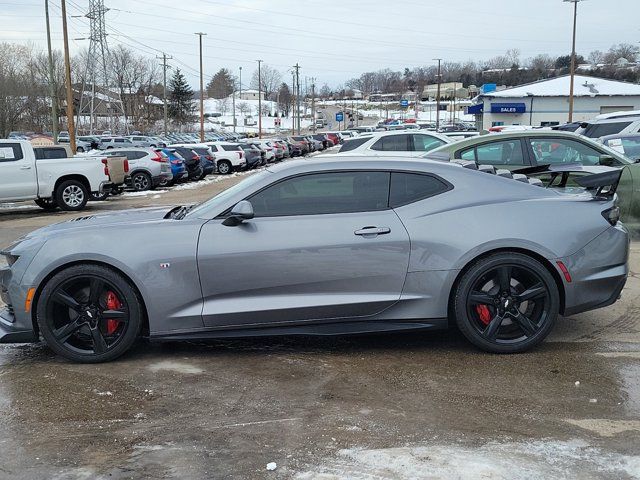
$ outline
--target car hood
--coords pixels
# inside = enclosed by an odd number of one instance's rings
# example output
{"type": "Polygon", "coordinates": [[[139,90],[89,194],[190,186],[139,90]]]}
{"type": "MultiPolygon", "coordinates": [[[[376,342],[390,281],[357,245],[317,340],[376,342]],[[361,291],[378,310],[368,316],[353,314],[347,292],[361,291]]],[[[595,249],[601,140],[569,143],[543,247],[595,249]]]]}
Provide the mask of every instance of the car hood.
{"type": "Polygon", "coordinates": [[[67,221],[50,225],[36,230],[28,234],[25,239],[37,237],[44,237],[60,233],[81,230],[95,227],[128,225],[156,221],[163,219],[168,212],[174,208],[173,206],[157,207],[141,208],[89,215],[77,217],[67,221]]]}

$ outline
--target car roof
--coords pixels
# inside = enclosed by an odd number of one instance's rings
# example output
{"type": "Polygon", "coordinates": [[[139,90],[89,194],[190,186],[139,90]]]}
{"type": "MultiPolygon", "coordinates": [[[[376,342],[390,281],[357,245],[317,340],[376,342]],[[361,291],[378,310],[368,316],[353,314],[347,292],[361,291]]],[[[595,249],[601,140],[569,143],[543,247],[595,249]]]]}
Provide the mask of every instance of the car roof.
{"type": "Polygon", "coordinates": [[[591,121],[586,122],[589,123],[594,123],[601,120],[617,119],[622,118],[627,118],[627,117],[635,119],[640,119],[640,110],[630,110],[626,111],[620,111],[603,114],[598,115],[591,121]]]}

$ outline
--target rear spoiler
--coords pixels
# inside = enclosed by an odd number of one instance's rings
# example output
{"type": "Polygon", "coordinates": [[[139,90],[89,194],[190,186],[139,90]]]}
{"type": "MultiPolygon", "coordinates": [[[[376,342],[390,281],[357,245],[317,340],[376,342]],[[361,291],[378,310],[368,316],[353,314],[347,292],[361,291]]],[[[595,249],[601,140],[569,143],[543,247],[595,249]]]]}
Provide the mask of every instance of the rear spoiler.
{"type": "Polygon", "coordinates": [[[612,170],[612,171],[575,178],[575,182],[579,185],[587,189],[596,189],[595,197],[612,197],[615,193],[619,183],[622,173],[622,169],[617,170],[612,170]]]}

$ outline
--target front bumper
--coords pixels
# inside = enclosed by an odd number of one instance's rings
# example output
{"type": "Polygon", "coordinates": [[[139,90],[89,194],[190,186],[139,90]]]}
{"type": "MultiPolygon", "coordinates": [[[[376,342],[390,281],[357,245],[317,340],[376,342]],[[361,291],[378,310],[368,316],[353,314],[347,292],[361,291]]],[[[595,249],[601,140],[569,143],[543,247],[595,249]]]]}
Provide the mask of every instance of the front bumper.
{"type": "MultiPolygon", "coordinates": [[[[18,319],[15,313],[15,308],[12,303],[12,297],[9,291],[12,271],[9,267],[0,268],[0,343],[21,343],[34,342],[38,340],[37,336],[34,332],[31,324],[26,318],[18,319]]],[[[14,296],[19,296],[14,289],[14,296]]]]}

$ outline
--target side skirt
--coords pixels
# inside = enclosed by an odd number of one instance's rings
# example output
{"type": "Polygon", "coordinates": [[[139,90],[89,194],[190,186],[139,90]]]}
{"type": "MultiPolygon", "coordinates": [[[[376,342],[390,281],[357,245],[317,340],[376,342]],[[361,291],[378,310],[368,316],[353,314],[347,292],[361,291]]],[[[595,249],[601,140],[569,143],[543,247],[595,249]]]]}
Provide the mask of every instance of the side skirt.
{"type": "Polygon", "coordinates": [[[445,317],[438,319],[407,320],[391,321],[387,320],[381,321],[346,321],[322,323],[290,325],[284,326],[269,326],[240,328],[234,327],[222,327],[194,330],[159,333],[150,336],[151,340],[188,340],[239,337],[275,336],[286,335],[330,336],[409,331],[420,330],[440,330],[448,328],[448,321],[445,317]]]}

